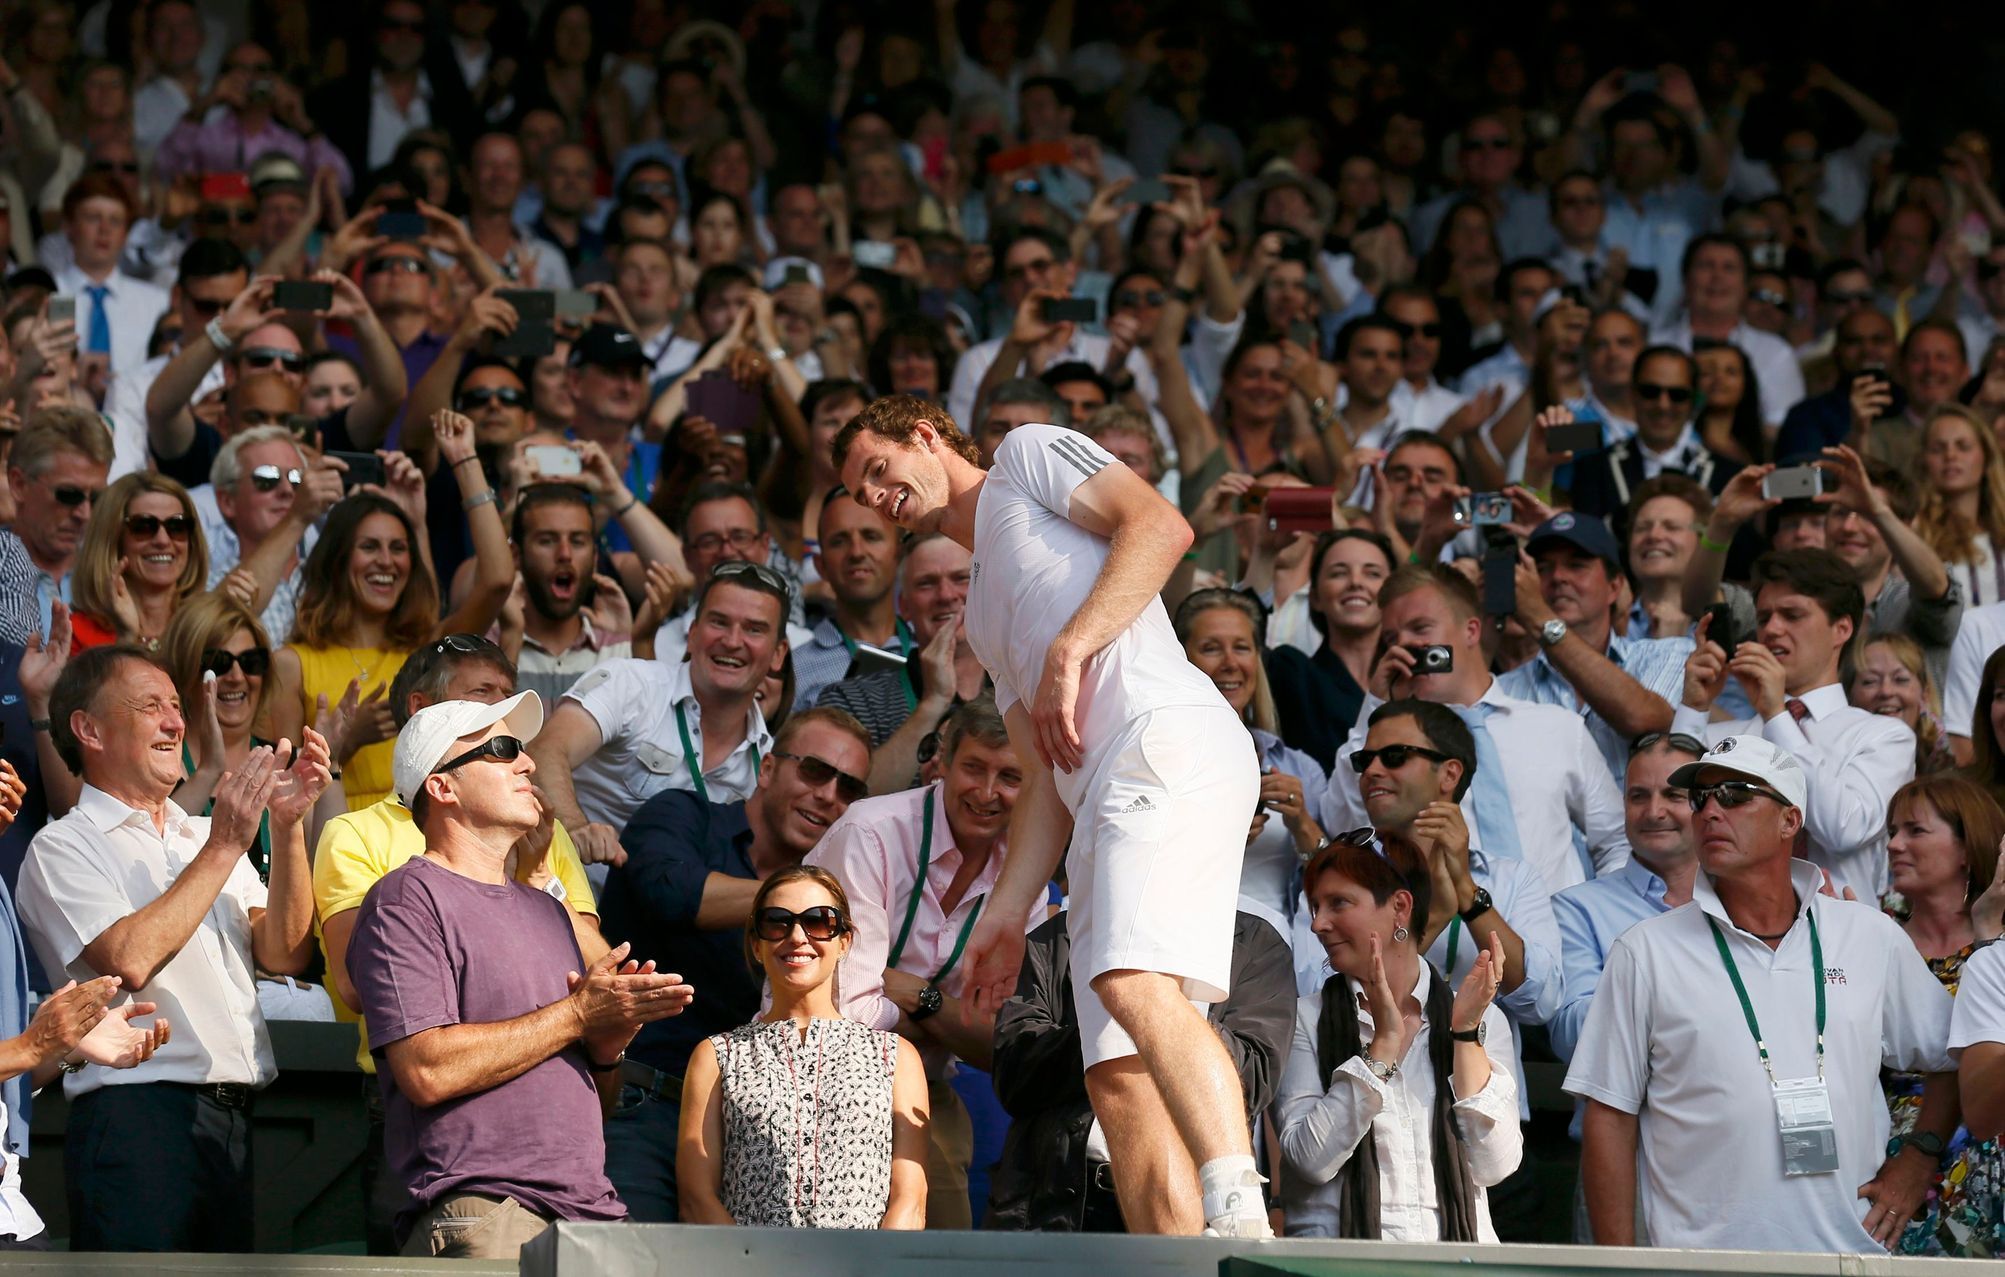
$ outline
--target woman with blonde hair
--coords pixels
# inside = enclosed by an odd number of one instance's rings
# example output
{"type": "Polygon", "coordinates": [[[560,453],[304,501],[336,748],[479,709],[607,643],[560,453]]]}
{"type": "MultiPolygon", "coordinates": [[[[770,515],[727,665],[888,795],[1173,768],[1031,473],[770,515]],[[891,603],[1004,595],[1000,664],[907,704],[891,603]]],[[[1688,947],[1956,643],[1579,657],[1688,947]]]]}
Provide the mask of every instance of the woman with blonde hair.
{"type": "Polygon", "coordinates": [[[95,503],[80,546],[72,580],[73,652],[124,640],[155,650],[177,609],[206,586],[209,558],[196,507],[186,489],[172,479],[144,470],[117,479],[95,503]]]}
{"type": "Polygon", "coordinates": [[[1909,725],[1917,737],[1916,775],[1923,776],[1955,767],[1947,735],[1943,729],[1941,697],[1920,645],[1904,634],[1890,633],[1868,639],[1845,687],[1850,704],[1872,713],[1895,717],[1909,725]]]}
{"type": "Polygon", "coordinates": [[[928,1086],[917,1050],[902,1037],[843,1018],[836,1003],[836,973],[854,938],[847,895],[835,876],[818,866],[798,865],[779,870],[761,883],[746,925],[744,943],[748,966],[762,973],[771,992],[771,1008],[747,1026],[699,1042],[688,1064],[683,1089],[677,1175],[681,1222],[766,1227],[922,1229],[925,1223],[928,1086]]]}
{"type": "MultiPolygon", "coordinates": [[[[239,768],[253,748],[274,743],[255,734],[254,725],[269,707],[275,685],[270,676],[273,647],[257,613],[238,598],[219,591],[196,596],[176,613],[161,641],[159,659],[174,682],[186,722],[181,755],[188,777],[175,792],[174,801],[192,815],[208,815],[214,790],[223,775],[239,768]]],[[[268,877],[270,861],[269,821],[261,817],[251,860],[261,879],[268,877]]]]}
{"type": "Polygon", "coordinates": [[[1989,423],[1963,404],[1945,403],[1932,410],[1924,424],[1918,469],[1922,488],[1920,506],[1914,525],[1921,538],[1942,558],[1952,580],[1959,584],[1966,609],[2005,601],[2005,453],[1989,423]]]}

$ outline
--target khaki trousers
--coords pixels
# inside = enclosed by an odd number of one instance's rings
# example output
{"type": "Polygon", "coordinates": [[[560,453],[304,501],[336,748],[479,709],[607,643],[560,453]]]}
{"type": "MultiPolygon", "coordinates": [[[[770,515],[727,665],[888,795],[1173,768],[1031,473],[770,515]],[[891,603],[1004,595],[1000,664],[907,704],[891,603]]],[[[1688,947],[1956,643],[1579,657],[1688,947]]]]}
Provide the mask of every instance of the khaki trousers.
{"type": "Polygon", "coordinates": [[[929,1081],[926,1228],[971,1230],[973,1224],[967,1172],[973,1156],[972,1120],[965,1105],[948,1081],[929,1081]]]}
{"type": "Polygon", "coordinates": [[[414,1223],[402,1253],[407,1257],[516,1259],[524,1244],[547,1229],[551,1222],[531,1212],[510,1198],[497,1198],[473,1194],[456,1194],[439,1199],[414,1223]]]}

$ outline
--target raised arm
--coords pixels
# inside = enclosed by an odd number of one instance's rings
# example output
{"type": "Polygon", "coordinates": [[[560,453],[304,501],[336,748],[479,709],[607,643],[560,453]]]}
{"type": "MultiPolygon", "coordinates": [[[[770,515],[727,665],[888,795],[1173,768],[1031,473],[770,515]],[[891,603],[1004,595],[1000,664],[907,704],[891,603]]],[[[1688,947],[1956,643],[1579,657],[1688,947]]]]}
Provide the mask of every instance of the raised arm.
{"type": "Polygon", "coordinates": [[[497,499],[482,470],[474,446],[473,421],[457,412],[437,412],[431,422],[443,461],[451,466],[462,496],[462,505],[473,543],[475,558],[475,583],[462,606],[444,620],[434,637],[457,633],[483,633],[494,623],[507,599],[514,580],[513,557],[501,519],[497,499]]]}
{"type": "Polygon", "coordinates": [[[408,378],[402,355],[359,289],[347,275],[323,269],[312,277],[317,282],[333,285],[333,304],[327,316],[348,322],[358,346],[363,376],[363,389],[347,411],[347,425],[350,436],[360,448],[369,449],[380,444],[409,391],[408,378]]]}
{"type": "MultiPolygon", "coordinates": [[[[185,334],[181,349],[163,368],[150,387],[146,399],[146,418],[150,448],[157,457],[170,460],[186,455],[196,436],[196,420],[189,408],[205,376],[226,351],[214,344],[205,328],[194,334],[185,334]]],[[[216,323],[232,346],[257,327],[280,318],[282,313],[269,308],[274,278],[260,276],[227,305],[216,323]]]]}

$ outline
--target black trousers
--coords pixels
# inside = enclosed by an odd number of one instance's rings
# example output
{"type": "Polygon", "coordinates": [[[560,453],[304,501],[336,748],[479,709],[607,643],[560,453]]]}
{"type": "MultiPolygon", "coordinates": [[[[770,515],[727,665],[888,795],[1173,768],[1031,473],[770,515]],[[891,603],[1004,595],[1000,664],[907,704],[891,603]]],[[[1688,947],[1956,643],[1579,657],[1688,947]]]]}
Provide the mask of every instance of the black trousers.
{"type": "Polygon", "coordinates": [[[385,1113],[379,1075],[364,1075],[364,1098],[368,1124],[364,1156],[360,1168],[361,1186],[364,1200],[366,1251],[371,1256],[395,1256],[401,1254],[395,1226],[396,1218],[410,1200],[405,1186],[388,1173],[385,1143],[385,1113]]]}
{"type": "Polygon", "coordinates": [[[102,1086],[71,1105],[65,1151],[65,1172],[72,1251],[195,1252],[248,1253],[253,1249],[253,1221],[250,1108],[228,1106],[196,1088],[169,1083],[102,1086]]]}

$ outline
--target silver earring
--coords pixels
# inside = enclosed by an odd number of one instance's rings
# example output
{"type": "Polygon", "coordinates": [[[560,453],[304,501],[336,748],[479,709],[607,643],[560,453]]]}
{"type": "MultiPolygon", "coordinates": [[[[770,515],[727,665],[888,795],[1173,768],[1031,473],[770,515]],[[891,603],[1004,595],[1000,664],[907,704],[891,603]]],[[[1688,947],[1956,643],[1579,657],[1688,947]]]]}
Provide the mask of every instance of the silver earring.
{"type": "Polygon", "coordinates": [[[1396,943],[1406,941],[1410,935],[1408,928],[1403,925],[1397,925],[1392,934],[1392,938],[1396,943]]]}

